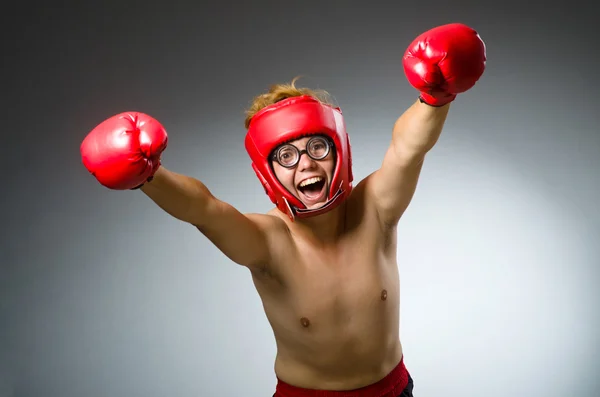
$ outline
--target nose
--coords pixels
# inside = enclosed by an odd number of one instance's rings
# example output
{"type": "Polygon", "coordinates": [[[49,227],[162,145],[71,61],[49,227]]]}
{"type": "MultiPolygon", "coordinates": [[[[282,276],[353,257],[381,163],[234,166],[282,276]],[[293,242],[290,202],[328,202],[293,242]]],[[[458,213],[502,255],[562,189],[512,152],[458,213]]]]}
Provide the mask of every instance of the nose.
{"type": "Polygon", "coordinates": [[[298,169],[299,171],[308,170],[314,168],[315,164],[316,164],[314,160],[305,152],[307,151],[304,151],[300,153],[300,157],[298,161],[298,169]]]}

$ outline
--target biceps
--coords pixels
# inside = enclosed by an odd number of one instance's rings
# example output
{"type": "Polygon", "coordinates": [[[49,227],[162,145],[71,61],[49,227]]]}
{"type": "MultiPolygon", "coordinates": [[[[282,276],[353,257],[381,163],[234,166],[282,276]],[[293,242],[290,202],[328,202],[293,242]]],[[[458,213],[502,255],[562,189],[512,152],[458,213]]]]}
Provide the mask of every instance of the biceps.
{"type": "Polygon", "coordinates": [[[215,199],[211,206],[206,219],[200,224],[195,225],[221,252],[234,262],[252,269],[259,269],[267,266],[270,256],[267,240],[266,226],[247,215],[243,214],[229,204],[215,199]]]}
{"type": "Polygon", "coordinates": [[[392,146],[390,147],[379,170],[372,174],[369,191],[371,192],[370,197],[376,207],[381,221],[385,224],[396,224],[410,203],[414,195],[422,168],[424,156],[416,156],[395,152],[392,146]]]}

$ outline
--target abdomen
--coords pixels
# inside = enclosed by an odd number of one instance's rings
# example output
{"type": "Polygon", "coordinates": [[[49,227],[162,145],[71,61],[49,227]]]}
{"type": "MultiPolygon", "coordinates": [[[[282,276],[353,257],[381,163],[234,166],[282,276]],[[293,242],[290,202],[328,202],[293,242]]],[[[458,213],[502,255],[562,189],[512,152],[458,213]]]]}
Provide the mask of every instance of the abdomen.
{"type": "Polygon", "coordinates": [[[338,273],[334,279],[329,279],[323,273],[311,283],[297,285],[292,289],[285,302],[280,302],[272,308],[278,312],[271,321],[278,344],[278,356],[276,367],[279,376],[294,377],[298,381],[318,384],[332,382],[345,382],[349,379],[357,384],[384,375],[396,365],[402,354],[399,339],[399,302],[397,271],[385,267],[378,269],[348,269],[352,274],[338,273]]]}

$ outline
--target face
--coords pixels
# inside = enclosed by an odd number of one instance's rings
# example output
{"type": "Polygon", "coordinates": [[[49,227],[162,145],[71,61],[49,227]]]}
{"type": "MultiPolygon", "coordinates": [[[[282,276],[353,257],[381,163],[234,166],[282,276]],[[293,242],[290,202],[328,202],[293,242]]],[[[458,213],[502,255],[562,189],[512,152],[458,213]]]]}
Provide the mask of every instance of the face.
{"type": "Polygon", "coordinates": [[[334,154],[334,147],[326,137],[318,135],[299,139],[280,146],[274,152],[272,163],[275,174],[282,185],[302,202],[309,209],[319,208],[326,203],[335,163],[334,154]]]}

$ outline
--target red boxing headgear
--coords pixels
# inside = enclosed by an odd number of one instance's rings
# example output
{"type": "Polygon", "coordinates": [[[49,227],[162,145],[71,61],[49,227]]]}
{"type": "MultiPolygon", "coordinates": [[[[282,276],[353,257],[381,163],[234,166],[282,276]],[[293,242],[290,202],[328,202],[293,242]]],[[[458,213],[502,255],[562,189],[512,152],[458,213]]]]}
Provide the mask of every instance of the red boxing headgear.
{"type": "Polygon", "coordinates": [[[351,193],[353,180],[351,150],[341,110],[324,104],[309,95],[302,95],[285,99],[262,109],[252,117],[245,140],[245,147],[252,161],[252,166],[272,202],[292,219],[313,216],[329,211],[339,205],[351,193]],[[336,161],[326,204],[317,209],[310,210],[281,184],[275,174],[271,165],[270,154],[281,144],[307,136],[308,135],[325,135],[334,142],[336,161]]]}

